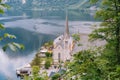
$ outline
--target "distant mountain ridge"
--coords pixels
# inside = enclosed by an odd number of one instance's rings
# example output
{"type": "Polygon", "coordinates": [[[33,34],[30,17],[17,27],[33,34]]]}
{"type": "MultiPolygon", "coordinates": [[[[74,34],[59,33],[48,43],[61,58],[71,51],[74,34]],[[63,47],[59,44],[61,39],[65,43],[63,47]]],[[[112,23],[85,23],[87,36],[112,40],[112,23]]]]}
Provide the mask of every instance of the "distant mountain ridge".
{"type": "Polygon", "coordinates": [[[99,5],[100,4],[92,5],[89,3],[89,0],[4,0],[5,3],[9,4],[12,8],[13,9],[19,9],[34,10],[46,10],[44,9],[51,10],[55,10],[68,8],[71,9],[91,9],[91,7],[97,8],[99,5]]]}

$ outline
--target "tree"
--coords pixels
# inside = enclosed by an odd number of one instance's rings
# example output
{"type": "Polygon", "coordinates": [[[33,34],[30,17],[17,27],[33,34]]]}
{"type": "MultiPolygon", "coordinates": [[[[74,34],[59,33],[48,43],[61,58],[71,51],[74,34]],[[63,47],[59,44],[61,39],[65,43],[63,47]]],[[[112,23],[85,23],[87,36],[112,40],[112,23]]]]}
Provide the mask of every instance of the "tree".
{"type": "Polygon", "coordinates": [[[48,69],[50,69],[48,68],[52,65],[51,64],[50,60],[46,60],[45,64],[45,68],[48,69]]]}
{"type": "Polygon", "coordinates": [[[32,72],[33,76],[38,76],[39,70],[40,70],[39,66],[33,66],[32,68],[32,72]]]}
{"type": "MultiPolygon", "coordinates": [[[[44,80],[44,78],[42,78],[39,74],[40,69],[39,66],[33,66],[32,69],[32,73],[33,77],[32,75],[32,80],[44,80]]],[[[30,78],[30,77],[29,76],[29,78],[30,78]]]]}
{"type": "MultiPolygon", "coordinates": [[[[92,50],[89,50],[81,51],[76,54],[75,55],[73,61],[68,64],[68,68],[64,77],[67,80],[69,77],[69,79],[80,80],[78,79],[85,80],[90,80],[88,79],[95,80],[119,80],[120,78],[120,72],[119,74],[120,68],[120,25],[119,27],[120,23],[120,0],[102,0],[101,3],[102,1],[101,9],[96,12],[96,16],[95,17],[100,19],[102,22],[99,28],[93,31],[91,35],[90,33],[90,38],[91,40],[95,40],[99,39],[104,40],[107,42],[105,46],[102,46],[102,48],[98,48],[96,51],[92,50]]],[[[100,0],[89,0],[93,3],[93,2],[96,3],[100,0]]]]}
{"type": "Polygon", "coordinates": [[[108,60],[104,60],[100,58],[102,56],[98,56],[96,50],[95,51],[93,50],[85,50],[81,51],[74,55],[74,58],[72,62],[71,61],[69,65],[68,63],[68,68],[65,75],[62,77],[66,80],[68,79],[71,80],[69,79],[77,80],[81,80],[79,79],[84,80],[90,80],[88,79],[95,80],[100,80],[105,79],[107,78],[106,74],[107,76],[106,68],[107,68],[106,66],[108,62],[106,61],[108,60]]]}
{"type": "Polygon", "coordinates": [[[57,73],[53,75],[51,79],[52,80],[59,80],[60,76],[60,75],[61,74],[57,73]]]}
{"type": "MultiPolygon", "coordinates": [[[[104,22],[101,23],[101,27],[93,31],[93,32],[90,36],[91,38],[95,40],[96,39],[101,39],[106,41],[107,42],[107,46],[106,47],[113,50],[115,54],[117,59],[117,63],[120,64],[120,16],[119,18],[120,14],[120,0],[102,0],[102,5],[100,10],[96,12],[96,18],[98,18],[104,22]],[[109,48],[108,46],[109,44],[109,48]]],[[[100,0],[91,0],[91,2],[97,2],[100,0]]]]}
{"type": "Polygon", "coordinates": [[[75,43],[79,46],[83,45],[79,43],[80,39],[80,34],[79,33],[77,34],[73,34],[72,36],[74,40],[75,43]]]}
{"type": "Polygon", "coordinates": [[[74,40],[74,41],[79,42],[80,41],[80,37],[79,33],[77,34],[73,34],[72,36],[74,40]]]}
{"type": "Polygon", "coordinates": [[[42,60],[38,55],[39,54],[36,54],[34,59],[32,60],[31,65],[34,66],[39,66],[40,68],[42,60]]]}
{"type": "Polygon", "coordinates": [[[48,52],[45,53],[45,54],[47,58],[52,57],[52,53],[48,52]]]}
{"type": "MultiPolygon", "coordinates": [[[[24,46],[22,44],[14,43],[16,42],[11,42],[9,43],[5,45],[4,45],[2,49],[4,50],[2,51],[6,51],[7,48],[9,48],[13,51],[17,51],[17,49],[24,49],[24,46]]],[[[0,14],[4,14],[4,9],[9,9],[11,7],[9,6],[8,5],[3,3],[2,0],[0,0],[0,14]]],[[[4,40],[5,38],[16,39],[16,36],[12,35],[8,33],[4,33],[4,35],[0,36],[0,41],[4,40]]],[[[5,29],[4,25],[0,23],[0,30],[4,30],[5,29]]]]}
{"type": "Polygon", "coordinates": [[[46,42],[44,45],[45,48],[49,50],[51,50],[53,47],[53,41],[48,41],[50,42],[46,42]]]}
{"type": "MultiPolygon", "coordinates": [[[[109,78],[107,79],[113,80],[120,79],[119,67],[120,63],[120,16],[119,18],[120,14],[120,0],[104,0],[104,1],[102,0],[101,10],[100,8],[100,10],[96,12],[96,16],[95,17],[100,19],[101,21],[102,19],[102,22],[100,26],[100,28],[99,28],[95,30],[94,30],[92,34],[90,34],[90,38],[93,40],[100,39],[105,40],[107,43],[104,48],[102,52],[104,52],[101,55],[101,60],[105,59],[106,60],[108,61],[107,65],[103,67],[107,67],[107,69],[105,71],[107,72],[107,76],[109,76],[109,78]]],[[[91,2],[95,2],[95,3],[99,1],[100,0],[91,0],[91,2]]]]}

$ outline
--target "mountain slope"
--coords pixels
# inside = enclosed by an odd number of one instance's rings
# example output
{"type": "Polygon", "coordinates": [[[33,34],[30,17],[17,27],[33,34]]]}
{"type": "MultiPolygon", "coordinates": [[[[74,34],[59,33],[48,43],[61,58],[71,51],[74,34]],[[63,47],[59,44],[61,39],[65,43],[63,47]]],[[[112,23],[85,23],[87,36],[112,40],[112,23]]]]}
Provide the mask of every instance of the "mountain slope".
{"type": "MultiPolygon", "coordinates": [[[[94,6],[90,4],[89,1],[90,0],[9,0],[5,2],[10,5],[10,7],[11,5],[13,9],[24,9],[29,10],[30,9],[37,10],[41,9],[40,10],[44,9],[42,10],[47,9],[51,10],[54,9],[65,9],[66,7],[70,9],[82,9],[91,8],[89,7],[94,6]]],[[[97,6],[99,5],[98,3],[97,6]]]]}

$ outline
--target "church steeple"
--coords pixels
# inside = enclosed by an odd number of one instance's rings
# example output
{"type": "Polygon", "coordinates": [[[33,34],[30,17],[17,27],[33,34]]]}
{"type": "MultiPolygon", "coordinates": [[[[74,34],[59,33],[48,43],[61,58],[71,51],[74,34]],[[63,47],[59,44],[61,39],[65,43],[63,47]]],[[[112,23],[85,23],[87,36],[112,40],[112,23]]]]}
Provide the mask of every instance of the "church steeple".
{"type": "Polygon", "coordinates": [[[68,39],[69,37],[69,32],[68,19],[68,14],[66,10],[66,23],[64,35],[65,39],[68,39]]]}

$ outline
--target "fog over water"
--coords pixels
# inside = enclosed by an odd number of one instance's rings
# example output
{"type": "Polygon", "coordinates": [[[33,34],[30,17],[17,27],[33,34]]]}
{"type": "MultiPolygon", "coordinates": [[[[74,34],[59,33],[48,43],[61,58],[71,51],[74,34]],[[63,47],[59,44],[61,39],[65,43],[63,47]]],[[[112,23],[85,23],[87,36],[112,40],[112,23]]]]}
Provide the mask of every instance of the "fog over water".
{"type": "MultiPolygon", "coordinates": [[[[0,73],[5,75],[7,79],[8,78],[12,80],[15,80],[16,78],[15,74],[16,76],[15,71],[15,69],[21,67],[19,66],[23,66],[23,65],[30,62],[34,56],[35,52],[31,52],[31,54],[27,56],[14,58],[13,59],[8,57],[8,55],[6,55],[6,53],[1,50],[3,49],[0,49],[0,62],[1,66],[0,69],[0,73]]],[[[2,80],[1,78],[0,80],[2,80]]],[[[3,77],[3,79],[4,79],[4,78],[3,77]]]]}

